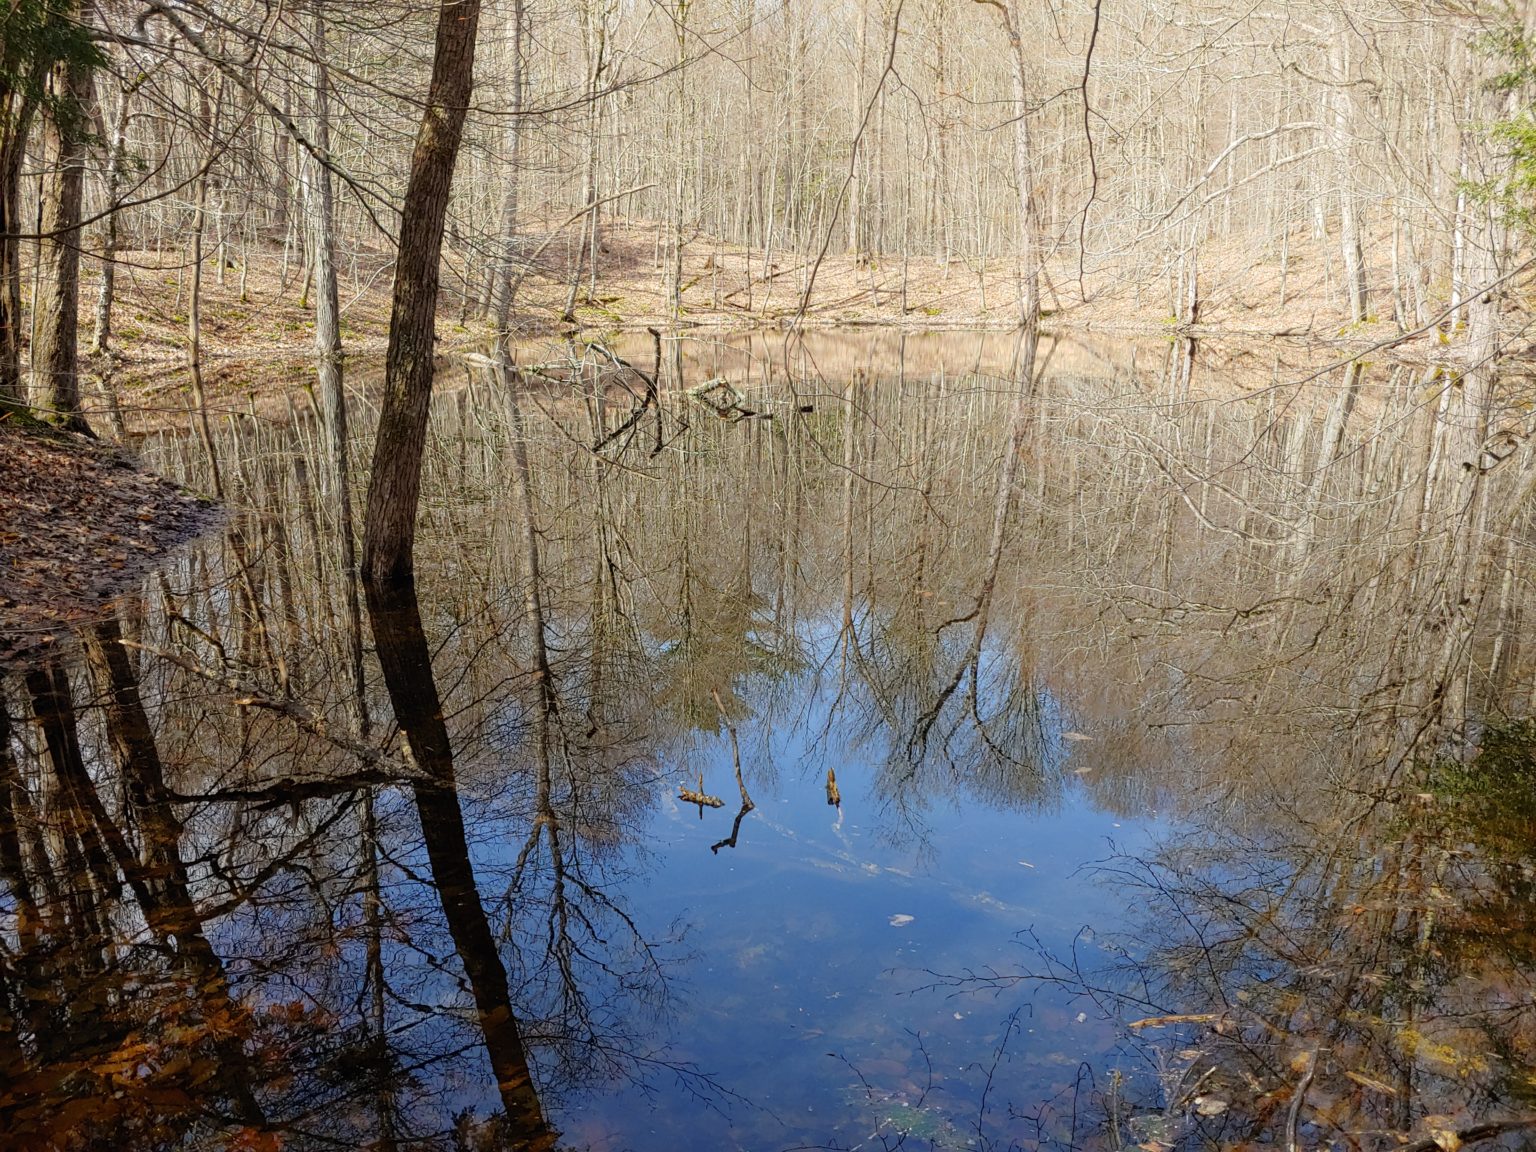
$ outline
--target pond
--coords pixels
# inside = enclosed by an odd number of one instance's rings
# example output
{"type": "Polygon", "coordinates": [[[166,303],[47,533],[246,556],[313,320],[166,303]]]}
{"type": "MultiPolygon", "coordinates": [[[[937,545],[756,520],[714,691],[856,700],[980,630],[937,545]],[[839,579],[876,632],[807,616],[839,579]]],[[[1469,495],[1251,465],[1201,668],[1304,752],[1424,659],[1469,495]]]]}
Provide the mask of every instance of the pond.
{"type": "MultiPolygon", "coordinates": [[[[1012,336],[851,334],[626,339],[612,349],[524,349],[522,386],[509,396],[474,358],[442,366],[426,461],[414,590],[370,603],[347,577],[331,454],[312,409],[227,414],[215,439],[230,516],[58,652],[5,676],[0,721],[0,1128],[15,1148],[731,1149],[1401,1147],[1410,1140],[1520,1142],[1536,1096],[1536,727],[1524,720],[1532,698],[1527,465],[1501,450],[1497,384],[1440,372],[1279,361],[1206,347],[1047,340],[1034,381],[1020,389],[1012,336]]],[[[208,487],[208,459],[195,439],[160,433],[139,444],[146,462],[196,489],[208,487]]],[[[375,413],[357,372],[351,453],[366,464],[375,413]]]]}

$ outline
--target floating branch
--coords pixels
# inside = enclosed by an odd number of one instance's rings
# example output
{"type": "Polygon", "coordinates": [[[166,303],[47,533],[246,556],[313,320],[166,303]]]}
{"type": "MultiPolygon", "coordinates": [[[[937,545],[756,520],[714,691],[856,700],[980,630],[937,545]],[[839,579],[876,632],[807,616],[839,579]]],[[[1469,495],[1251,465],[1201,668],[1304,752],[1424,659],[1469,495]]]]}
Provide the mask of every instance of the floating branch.
{"type": "Polygon", "coordinates": [[[698,775],[698,790],[690,789],[685,786],[679,785],[679,797],[683,802],[699,805],[701,820],[704,807],[718,808],[723,807],[723,802],[720,798],[704,793],[702,771],[698,775]]]}
{"type": "Polygon", "coordinates": [[[720,418],[735,422],[762,415],[744,406],[745,396],[724,378],[714,378],[688,389],[688,393],[692,398],[711,410],[720,418]]]}

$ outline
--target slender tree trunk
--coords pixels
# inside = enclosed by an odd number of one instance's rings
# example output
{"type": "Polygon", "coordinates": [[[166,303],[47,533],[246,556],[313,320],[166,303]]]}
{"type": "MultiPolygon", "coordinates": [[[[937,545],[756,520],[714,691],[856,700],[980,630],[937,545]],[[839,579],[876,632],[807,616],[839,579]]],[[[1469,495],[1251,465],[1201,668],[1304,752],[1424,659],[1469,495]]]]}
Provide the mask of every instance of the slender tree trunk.
{"type": "Polygon", "coordinates": [[[1338,162],[1337,180],[1340,209],[1340,239],[1346,288],[1352,323],[1363,323],[1368,316],[1367,281],[1360,227],[1360,208],[1354,175],[1355,160],[1353,144],[1354,119],[1348,22],[1340,20],[1335,23],[1334,41],[1330,53],[1335,87],[1330,95],[1330,133],[1333,150],[1338,162]]]}
{"type": "MultiPolygon", "coordinates": [[[[668,312],[674,323],[680,321],[683,309],[681,295],[683,289],[684,207],[690,174],[689,151],[684,145],[674,149],[674,184],[672,194],[668,263],[666,276],[668,312]]],[[[687,80],[688,39],[687,35],[690,4],[685,0],[680,0],[674,12],[677,79],[675,89],[676,106],[672,121],[686,139],[686,125],[691,121],[687,80]]]]}
{"type": "Polygon", "coordinates": [[[111,317],[114,300],[119,217],[116,207],[126,155],[126,132],[129,119],[131,97],[138,87],[135,83],[123,87],[120,104],[114,121],[105,186],[107,213],[104,223],[101,254],[102,277],[97,296],[91,349],[96,355],[109,351],[111,332],[111,317]]]}
{"type": "Polygon", "coordinates": [[[588,62],[586,98],[586,153],[581,200],[593,215],[582,219],[575,260],[561,316],[568,323],[576,323],[575,310],[586,260],[589,255],[594,267],[597,259],[596,203],[598,199],[598,165],[601,125],[599,91],[606,64],[607,40],[607,15],[601,4],[588,3],[583,9],[584,31],[588,62]]]}
{"type": "Polygon", "coordinates": [[[492,315],[498,330],[506,329],[510,318],[513,263],[518,233],[524,75],[523,58],[523,32],[526,9],[525,0],[513,0],[511,18],[509,119],[505,139],[507,155],[505,181],[500,217],[498,252],[490,295],[492,315]]]}
{"type": "Polygon", "coordinates": [[[224,493],[223,481],[209,422],[205,384],[202,373],[201,340],[201,290],[210,170],[216,154],[219,105],[222,101],[222,89],[211,104],[205,91],[201,98],[200,117],[208,137],[208,153],[195,185],[194,215],[191,238],[190,277],[186,353],[195,410],[194,417],[198,436],[209,463],[213,494],[222,500],[224,493]]]}
{"type": "Polygon", "coordinates": [[[408,582],[412,578],[415,522],[434,368],[435,314],[440,282],[440,260],[446,211],[473,79],[473,62],[481,0],[444,0],[439,13],[432,77],[414,150],[403,208],[386,363],[385,389],[368,496],[364,541],[364,580],[378,587],[408,582]]]}
{"type": "Polygon", "coordinates": [[[853,131],[853,154],[850,158],[848,185],[848,252],[857,265],[864,251],[863,237],[864,225],[863,213],[865,190],[860,167],[861,162],[859,132],[864,110],[868,49],[869,0],[860,0],[857,16],[856,47],[856,70],[854,78],[852,119],[853,131]]]}
{"type": "Polygon", "coordinates": [[[1020,323],[1030,334],[1023,347],[1028,356],[1021,356],[1021,372],[1032,373],[1040,306],[1039,281],[1042,257],[1039,219],[1035,196],[1028,85],[1030,69],[1019,30],[1017,9],[1007,0],[974,0],[997,10],[1009,42],[1012,67],[1012,86],[1015,105],[1013,159],[1019,233],[1020,323]]]}
{"type": "Polygon", "coordinates": [[[349,661],[353,685],[358,736],[366,734],[361,614],[358,592],[349,466],[348,425],[344,387],[343,350],[339,326],[339,296],[335,263],[334,199],[330,168],[329,78],[324,14],[317,6],[312,19],[313,82],[315,91],[313,142],[316,154],[305,153],[308,226],[313,250],[312,263],[315,270],[315,343],[318,377],[338,521],[341,581],[349,638],[349,661]]]}

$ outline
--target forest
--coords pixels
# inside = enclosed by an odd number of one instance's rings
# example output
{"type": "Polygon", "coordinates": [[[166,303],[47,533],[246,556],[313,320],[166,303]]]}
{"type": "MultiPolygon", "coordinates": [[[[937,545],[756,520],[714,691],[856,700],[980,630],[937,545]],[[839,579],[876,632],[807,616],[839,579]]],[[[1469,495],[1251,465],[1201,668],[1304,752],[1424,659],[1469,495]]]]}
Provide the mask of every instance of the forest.
{"type": "MultiPolygon", "coordinates": [[[[1331,336],[1354,325],[1390,332],[1461,332],[1485,355],[1480,308],[1514,310],[1530,172],[1528,14],[1497,4],[1102,5],[923,0],[793,3],[463,3],[442,9],[407,5],[71,5],[26,0],[7,19],[3,80],[4,272],[0,393],[64,411],[74,406],[71,363],[98,394],[114,389],[114,348],[127,355],[148,333],[114,313],[151,307],[177,319],[187,362],[218,351],[217,317],[199,315],[209,280],[269,307],[324,298],[321,268],[333,264],[347,309],[387,287],[408,230],[407,182],[425,161],[422,113],[442,112],[441,310],[463,324],[493,322],[503,306],[519,330],[564,323],[598,330],[712,318],[743,323],[838,317],[1015,326],[1030,307],[1025,282],[1037,262],[1046,281],[1034,310],[1118,322],[1331,336]],[[82,310],[83,336],[60,318],[71,300],[82,310]]],[[[276,328],[247,334],[273,346],[288,334],[276,328]]]]}
{"type": "Polygon", "coordinates": [[[299,0],[11,0],[0,33],[0,1145],[26,1152],[916,1152],[1517,1152],[1536,1127],[1536,428],[1531,315],[1536,283],[1536,6],[1513,0],[1115,3],[1111,0],[299,0]]]}

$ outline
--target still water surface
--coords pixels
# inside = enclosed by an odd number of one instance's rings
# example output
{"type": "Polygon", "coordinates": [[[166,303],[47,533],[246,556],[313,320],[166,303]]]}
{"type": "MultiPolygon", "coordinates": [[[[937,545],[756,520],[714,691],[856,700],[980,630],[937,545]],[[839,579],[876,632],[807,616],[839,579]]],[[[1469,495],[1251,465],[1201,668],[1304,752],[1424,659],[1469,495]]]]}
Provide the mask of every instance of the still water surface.
{"type": "MultiPolygon", "coordinates": [[[[333,468],[312,413],[230,417],[218,444],[232,516],[56,657],[6,677],[0,751],[1,1129],[20,1148],[548,1148],[595,1149],[1373,1147],[1531,1115],[1534,733],[1520,722],[1531,700],[1524,462],[1459,469],[1503,416],[1498,385],[1415,372],[1308,372],[1207,350],[1050,345],[1022,403],[1006,337],[691,340],[654,354],[645,340],[618,349],[641,373],[592,352],[530,350],[514,398],[472,364],[445,366],[434,414],[413,593],[369,606],[341,571],[333,468]],[[1458,404],[1477,387],[1488,400],[1473,435],[1458,404]],[[1014,488],[998,491],[1008,452],[1021,459],[1014,488]]],[[[193,440],[159,435],[141,445],[151,464],[198,487],[207,465],[193,440]]],[[[358,397],[354,454],[371,443],[371,410],[358,397]]],[[[1483,1136],[1520,1147],[1516,1127],[1483,1136]]]]}

